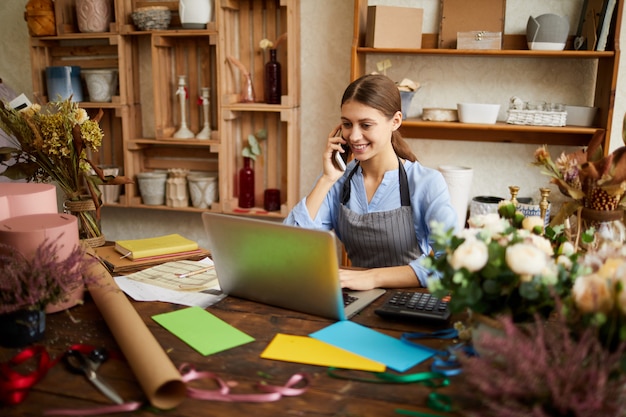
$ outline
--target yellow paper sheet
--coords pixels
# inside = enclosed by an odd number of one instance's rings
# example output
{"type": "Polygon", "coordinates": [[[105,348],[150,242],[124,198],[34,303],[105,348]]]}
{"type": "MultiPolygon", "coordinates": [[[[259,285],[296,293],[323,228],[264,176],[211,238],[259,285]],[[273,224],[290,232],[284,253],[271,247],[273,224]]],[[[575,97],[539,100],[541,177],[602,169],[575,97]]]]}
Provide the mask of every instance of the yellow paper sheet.
{"type": "Polygon", "coordinates": [[[323,366],[376,372],[384,372],[386,368],[384,364],[374,361],[333,346],[324,342],[308,337],[282,334],[278,333],[261,354],[261,358],[323,366]]]}

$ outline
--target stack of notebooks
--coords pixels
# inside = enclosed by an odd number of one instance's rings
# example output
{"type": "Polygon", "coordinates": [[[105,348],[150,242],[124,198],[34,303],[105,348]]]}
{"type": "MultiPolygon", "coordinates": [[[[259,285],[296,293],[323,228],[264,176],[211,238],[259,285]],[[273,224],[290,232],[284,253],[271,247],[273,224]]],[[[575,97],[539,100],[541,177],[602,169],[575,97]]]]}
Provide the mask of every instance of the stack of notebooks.
{"type": "Polygon", "coordinates": [[[192,260],[198,260],[206,257],[210,255],[209,251],[199,247],[198,243],[192,240],[186,238],[178,234],[171,234],[157,237],[148,238],[116,241],[114,246],[103,246],[95,249],[98,256],[111,272],[127,272],[166,262],[189,259],[192,260]]]}

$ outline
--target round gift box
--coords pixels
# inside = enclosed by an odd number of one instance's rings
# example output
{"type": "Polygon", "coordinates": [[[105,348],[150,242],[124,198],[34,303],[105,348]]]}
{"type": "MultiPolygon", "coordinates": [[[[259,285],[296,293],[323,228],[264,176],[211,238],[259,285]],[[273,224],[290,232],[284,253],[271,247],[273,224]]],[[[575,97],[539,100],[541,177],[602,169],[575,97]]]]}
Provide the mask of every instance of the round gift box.
{"type": "Polygon", "coordinates": [[[51,213],[58,213],[56,186],[51,184],[33,183],[5,183],[0,189],[0,221],[10,217],[34,214],[51,213]]]}

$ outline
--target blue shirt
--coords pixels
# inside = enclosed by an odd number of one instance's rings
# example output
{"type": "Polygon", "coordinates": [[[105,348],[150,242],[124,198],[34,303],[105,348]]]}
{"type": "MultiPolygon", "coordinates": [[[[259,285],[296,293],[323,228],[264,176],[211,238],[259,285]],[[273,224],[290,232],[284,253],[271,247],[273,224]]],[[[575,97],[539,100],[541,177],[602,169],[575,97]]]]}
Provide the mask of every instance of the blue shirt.
{"type": "MultiPolygon", "coordinates": [[[[430,222],[436,221],[444,224],[445,229],[456,228],[457,222],[456,210],[451,205],[447,185],[440,171],[425,167],[417,162],[404,161],[404,166],[408,179],[415,232],[422,256],[409,263],[416,274],[422,286],[426,286],[427,282],[428,272],[420,263],[420,259],[427,255],[431,252],[430,235],[430,222]]],[[[394,169],[386,172],[381,183],[368,204],[363,178],[362,168],[359,168],[351,180],[351,191],[348,208],[360,214],[393,210],[401,206],[399,187],[398,169],[394,169]]],[[[293,225],[313,229],[334,230],[341,241],[341,237],[336,229],[340,207],[341,189],[356,161],[351,161],[343,177],[336,182],[327,195],[315,218],[311,218],[306,206],[306,197],[301,200],[293,209],[285,220],[285,224],[293,225]]]]}

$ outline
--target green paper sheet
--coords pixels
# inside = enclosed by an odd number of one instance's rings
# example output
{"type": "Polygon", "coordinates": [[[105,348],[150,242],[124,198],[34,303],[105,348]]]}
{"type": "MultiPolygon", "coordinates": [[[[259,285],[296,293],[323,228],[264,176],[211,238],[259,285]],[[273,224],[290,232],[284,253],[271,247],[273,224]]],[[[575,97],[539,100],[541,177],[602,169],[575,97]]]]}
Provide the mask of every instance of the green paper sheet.
{"type": "Polygon", "coordinates": [[[254,338],[242,332],[203,309],[199,307],[191,307],[152,316],[152,319],[203,355],[205,356],[219,352],[245,344],[254,341],[254,338]]]}

